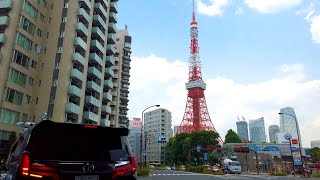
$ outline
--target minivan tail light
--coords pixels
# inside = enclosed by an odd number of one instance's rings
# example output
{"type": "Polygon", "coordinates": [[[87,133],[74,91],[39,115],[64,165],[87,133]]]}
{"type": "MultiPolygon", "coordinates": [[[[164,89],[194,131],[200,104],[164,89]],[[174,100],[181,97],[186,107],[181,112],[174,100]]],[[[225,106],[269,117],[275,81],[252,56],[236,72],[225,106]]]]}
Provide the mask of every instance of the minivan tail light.
{"type": "Polygon", "coordinates": [[[132,171],[135,172],[136,170],[136,162],[135,157],[136,156],[132,155],[131,154],[130,159],[132,166],[132,171]]]}
{"type": "Polygon", "coordinates": [[[21,171],[23,176],[27,176],[29,175],[30,165],[31,161],[30,163],[30,158],[29,153],[25,152],[24,154],[23,152],[21,166],[21,171]]]}
{"type": "Polygon", "coordinates": [[[86,128],[91,128],[96,129],[97,127],[98,126],[88,125],[83,126],[86,128]]]}

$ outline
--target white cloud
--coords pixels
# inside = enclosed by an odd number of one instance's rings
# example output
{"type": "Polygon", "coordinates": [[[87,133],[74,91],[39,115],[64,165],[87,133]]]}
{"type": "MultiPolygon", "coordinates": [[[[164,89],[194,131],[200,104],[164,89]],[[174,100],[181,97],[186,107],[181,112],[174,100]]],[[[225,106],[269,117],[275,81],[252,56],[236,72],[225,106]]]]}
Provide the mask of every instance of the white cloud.
{"type": "Polygon", "coordinates": [[[209,0],[211,1],[210,4],[206,4],[201,1],[203,0],[198,0],[197,3],[199,13],[202,14],[210,16],[222,16],[224,12],[224,8],[230,3],[230,0],[209,0]]]}
{"type": "Polygon", "coordinates": [[[236,15],[240,15],[244,13],[244,12],[243,8],[239,7],[238,7],[235,12],[236,15]]]}
{"type": "Polygon", "coordinates": [[[313,16],[310,21],[310,31],[312,35],[312,40],[316,43],[320,43],[320,15],[316,15],[318,16],[313,16]]]}
{"type": "Polygon", "coordinates": [[[254,9],[261,13],[266,13],[264,14],[271,13],[275,13],[280,12],[280,11],[289,9],[298,5],[303,1],[301,0],[245,0],[245,2],[249,7],[254,9]]]}
{"type": "MultiPolygon", "coordinates": [[[[279,67],[280,77],[273,77],[268,80],[257,83],[244,84],[232,79],[223,77],[211,77],[204,80],[207,84],[207,88],[205,92],[207,105],[211,119],[215,127],[224,139],[225,134],[229,128],[236,130],[236,124],[237,116],[244,116],[247,120],[254,119],[261,117],[265,117],[266,131],[267,134],[267,127],[272,124],[279,124],[279,117],[278,113],[280,108],[290,106],[295,109],[301,129],[303,144],[310,147],[310,140],[320,139],[320,135],[316,136],[319,128],[319,118],[318,109],[320,105],[320,80],[308,80],[303,77],[307,76],[301,63],[292,65],[284,65],[279,67]]],[[[132,61],[130,93],[129,98],[129,118],[140,117],[143,109],[154,104],[158,104],[172,112],[173,124],[180,124],[184,114],[187,97],[187,91],[185,88],[185,83],[188,78],[188,68],[186,63],[178,60],[172,62],[154,55],[146,57],[133,57],[132,61]]]]}

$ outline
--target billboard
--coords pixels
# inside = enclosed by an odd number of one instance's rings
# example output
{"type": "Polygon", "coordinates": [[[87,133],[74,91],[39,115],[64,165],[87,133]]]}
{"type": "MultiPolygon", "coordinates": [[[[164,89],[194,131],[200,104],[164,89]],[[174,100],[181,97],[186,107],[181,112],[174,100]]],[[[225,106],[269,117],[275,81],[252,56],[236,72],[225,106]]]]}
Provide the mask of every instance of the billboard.
{"type": "Polygon", "coordinates": [[[139,129],[142,125],[141,119],[139,118],[133,118],[133,121],[130,121],[131,125],[131,127],[139,127],[139,129]]]}
{"type": "MultiPolygon", "coordinates": [[[[277,133],[276,136],[276,143],[279,144],[288,144],[290,143],[288,139],[287,141],[285,138],[285,135],[288,133],[277,133]]],[[[293,136],[291,137],[296,139],[297,138],[297,134],[295,133],[291,133],[290,131],[290,135],[293,136]]]]}

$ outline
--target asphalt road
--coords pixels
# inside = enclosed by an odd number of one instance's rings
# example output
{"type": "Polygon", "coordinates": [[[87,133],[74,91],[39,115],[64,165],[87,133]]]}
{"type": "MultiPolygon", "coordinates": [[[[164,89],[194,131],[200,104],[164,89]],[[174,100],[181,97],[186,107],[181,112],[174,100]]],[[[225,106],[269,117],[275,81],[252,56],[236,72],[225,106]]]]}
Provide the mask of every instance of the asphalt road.
{"type": "Polygon", "coordinates": [[[168,170],[151,170],[151,176],[147,177],[140,177],[139,180],[216,180],[214,179],[221,180],[230,179],[230,180],[234,179],[235,180],[280,180],[301,179],[307,179],[312,180],[312,179],[316,180],[318,179],[312,178],[304,178],[282,177],[275,176],[261,175],[248,175],[244,174],[238,175],[233,175],[229,174],[225,175],[212,175],[193,173],[176,171],[168,170]]]}

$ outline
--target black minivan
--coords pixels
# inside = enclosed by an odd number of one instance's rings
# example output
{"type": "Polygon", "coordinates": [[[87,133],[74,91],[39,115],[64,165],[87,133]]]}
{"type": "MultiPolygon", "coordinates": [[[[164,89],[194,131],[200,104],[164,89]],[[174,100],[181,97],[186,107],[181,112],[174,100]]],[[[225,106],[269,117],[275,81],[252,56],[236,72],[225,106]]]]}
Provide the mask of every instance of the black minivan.
{"type": "Polygon", "coordinates": [[[65,123],[61,123],[45,120],[31,127],[21,135],[17,141],[13,144],[6,164],[7,170],[6,180],[26,180],[24,179],[62,180],[136,180],[136,163],[135,158],[131,153],[127,138],[128,132],[128,128],[115,128],[90,125],[65,123]]]}

